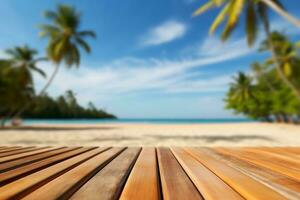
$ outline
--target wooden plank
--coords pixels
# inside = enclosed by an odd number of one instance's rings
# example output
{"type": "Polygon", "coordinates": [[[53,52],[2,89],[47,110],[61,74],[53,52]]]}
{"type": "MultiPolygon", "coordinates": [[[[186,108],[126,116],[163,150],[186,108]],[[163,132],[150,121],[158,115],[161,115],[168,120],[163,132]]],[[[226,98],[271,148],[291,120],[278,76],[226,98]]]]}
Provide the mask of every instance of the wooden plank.
{"type": "Polygon", "coordinates": [[[106,150],[108,148],[98,148],[87,152],[71,158],[67,160],[51,166],[47,168],[25,177],[17,180],[0,188],[0,199],[19,199],[25,196],[43,185],[56,178],[82,163],[87,160],[93,157],[106,150]]]}
{"type": "Polygon", "coordinates": [[[158,153],[159,169],[161,178],[163,199],[168,200],[183,200],[181,199],[196,200],[203,199],[198,191],[189,178],[185,173],[177,161],[174,156],[168,148],[158,148],[158,153]]]}
{"type": "Polygon", "coordinates": [[[0,164],[4,163],[5,162],[15,160],[21,158],[23,158],[29,156],[38,154],[49,151],[50,150],[54,148],[44,147],[40,147],[42,148],[36,148],[28,152],[16,154],[17,155],[12,155],[0,158],[0,164]]]}
{"type": "Polygon", "coordinates": [[[42,196],[44,200],[63,199],[67,199],[88,180],[96,173],[102,169],[105,165],[122,152],[125,148],[113,148],[100,154],[86,161],[80,165],[67,172],[61,176],[55,179],[31,193],[23,198],[25,200],[38,199],[42,196]],[[63,185],[63,187],[56,187],[59,185],[63,185]]]}
{"type": "Polygon", "coordinates": [[[268,151],[262,148],[241,148],[245,151],[257,154],[260,154],[262,158],[263,157],[272,158],[272,160],[276,159],[277,161],[282,162],[283,162],[288,165],[295,168],[296,169],[300,169],[300,158],[296,158],[292,156],[286,155],[285,156],[284,152],[279,153],[274,152],[277,150],[268,151]]]}
{"type": "Polygon", "coordinates": [[[158,174],[158,169],[155,148],[143,148],[133,168],[127,181],[123,191],[120,197],[120,200],[141,200],[139,199],[148,200],[156,200],[160,199],[159,181],[158,174]]]}
{"type": "Polygon", "coordinates": [[[85,147],[87,148],[82,148],[74,150],[73,151],[64,153],[54,156],[48,158],[40,161],[29,164],[3,173],[0,173],[0,186],[11,182],[15,180],[33,173],[37,171],[58,163],[70,158],[94,149],[96,148],[94,147],[85,147]]]}
{"type": "Polygon", "coordinates": [[[242,196],[246,199],[270,199],[274,200],[278,199],[286,199],[285,197],[261,183],[233,168],[229,166],[220,160],[218,160],[209,155],[204,149],[189,148],[185,148],[186,151],[192,155],[196,159],[213,172],[225,182],[242,196]]]}
{"type": "Polygon", "coordinates": [[[239,170],[258,181],[261,182],[279,193],[283,195],[288,199],[300,199],[300,182],[297,181],[287,176],[281,174],[253,164],[249,162],[240,159],[228,154],[223,154],[214,149],[210,150],[210,154],[214,154],[211,156],[216,156],[230,166],[231,166],[239,170]]]}
{"type": "Polygon", "coordinates": [[[288,176],[297,180],[300,180],[300,172],[299,168],[296,167],[291,164],[291,162],[279,160],[272,156],[266,155],[267,154],[262,155],[257,153],[246,151],[242,149],[235,149],[221,148],[217,148],[217,150],[219,150],[225,153],[226,152],[232,152],[235,156],[244,160],[260,166],[277,172],[288,176]]]}
{"type": "Polygon", "coordinates": [[[217,176],[207,168],[200,163],[189,154],[181,148],[172,148],[173,153],[179,162],[196,186],[204,198],[204,199],[209,200],[222,199],[239,200],[244,199],[235,191],[229,186],[225,183],[217,176]]]}
{"type": "Polygon", "coordinates": [[[22,149],[22,147],[8,147],[4,149],[2,149],[1,148],[0,153],[3,153],[16,150],[22,149]]]}
{"type": "Polygon", "coordinates": [[[30,156],[23,158],[23,157],[16,160],[11,161],[0,164],[0,173],[13,169],[26,164],[30,164],[30,163],[44,159],[45,159],[54,155],[58,155],[58,154],[74,150],[79,148],[80,147],[67,148],[63,147],[59,147],[57,148],[51,149],[48,151],[35,155],[30,156]]]}
{"type": "Polygon", "coordinates": [[[286,150],[297,155],[299,155],[300,153],[300,148],[298,147],[293,147],[295,148],[291,147],[289,148],[285,148],[285,150],[286,150]]]}
{"type": "Polygon", "coordinates": [[[278,154],[279,155],[284,155],[289,157],[296,158],[298,160],[300,160],[300,153],[296,154],[290,151],[286,148],[270,147],[261,147],[258,149],[265,151],[278,154]]]}
{"type": "Polygon", "coordinates": [[[129,148],[123,152],[100,171],[94,176],[84,185],[77,191],[73,195],[69,200],[83,200],[81,199],[90,200],[97,200],[99,199],[104,200],[117,199],[125,183],[127,177],[130,172],[132,165],[133,165],[140,150],[140,148],[129,148]]]}
{"type": "Polygon", "coordinates": [[[18,154],[32,151],[36,149],[36,147],[25,147],[27,148],[16,149],[12,151],[5,152],[0,154],[0,158],[4,157],[18,154]]]}

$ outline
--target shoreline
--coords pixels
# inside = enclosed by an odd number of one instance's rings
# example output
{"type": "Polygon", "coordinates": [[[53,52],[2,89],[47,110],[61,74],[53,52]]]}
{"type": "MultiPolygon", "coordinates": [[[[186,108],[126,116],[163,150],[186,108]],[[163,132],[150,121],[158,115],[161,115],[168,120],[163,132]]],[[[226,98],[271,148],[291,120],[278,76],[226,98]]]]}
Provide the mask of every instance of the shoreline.
{"type": "Polygon", "coordinates": [[[18,128],[10,128],[0,129],[0,145],[3,146],[7,145],[12,146],[20,145],[21,146],[59,146],[63,145],[68,146],[238,146],[300,146],[300,126],[291,124],[274,124],[255,122],[241,122],[239,123],[218,123],[196,124],[169,124],[137,123],[120,123],[98,124],[56,124],[58,125],[48,124],[28,125],[18,128]]]}

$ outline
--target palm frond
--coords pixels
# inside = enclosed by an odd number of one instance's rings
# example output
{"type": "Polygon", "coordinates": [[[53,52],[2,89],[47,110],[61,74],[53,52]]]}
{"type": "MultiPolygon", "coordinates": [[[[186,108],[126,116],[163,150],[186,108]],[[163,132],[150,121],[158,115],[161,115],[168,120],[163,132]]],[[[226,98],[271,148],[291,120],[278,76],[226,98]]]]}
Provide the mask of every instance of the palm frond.
{"type": "Polygon", "coordinates": [[[283,71],[285,75],[285,76],[290,77],[292,73],[292,65],[291,67],[290,63],[287,62],[283,64],[283,71]]]}
{"type": "Polygon", "coordinates": [[[254,4],[251,2],[249,2],[247,7],[246,16],[246,29],[248,45],[251,46],[252,46],[255,41],[257,37],[257,21],[255,11],[254,4]]]}
{"type": "Polygon", "coordinates": [[[264,3],[260,2],[258,2],[257,5],[257,10],[260,18],[264,24],[264,25],[267,31],[268,30],[270,29],[268,13],[268,8],[264,3]]]}
{"type": "Polygon", "coordinates": [[[215,6],[216,6],[214,1],[210,0],[209,1],[195,11],[192,15],[194,17],[202,14],[208,10],[214,7],[215,6]]]}
{"type": "Polygon", "coordinates": [[[34,65],[30,65],[29,67],[31,67],[29,68],[38,73],[45,78],[47,77],[46,73],[45,72],[34,65]]]}
{"type": "Polygon", "coordinates": [[[232,1],[229,15],[228,22],[228,26],[234,26],[237,22],[239,18],[244,6],[245,0],[234,0],[236,1],[232,1]]]}
{"type": "Polygon", "coordinates": [[[96,34],[92,31],[81,31],[76,34],[76,35],[80,37],[84,37],[88,36],[94,38],[96,38],[96,34]]]}
{"type": "Polygon", "coordinates": [[[215,31],[218,27],[226,18],[226,16],[228,13],[230,6],[231,5],[227,4],[218,15],[211,26],[209,32],[211,34],[215,32],[215,31]]]}
{"type": "Polygon", "coordinates": [[[226,41],[229,37],[233,31],[236,27],[236,24],[230,25],[228,22],[221,36],[222,41],[226,41]]]}
{"type": "Polygon", "coordinates": [[[86,43],[88,42],[86,42],[82,39],[80,37],[76,37],[76,41],[79,45],[81,47],[88,53],[92,52],[91,51],[91,50],[90,46],[86,43]]]}
{"type": "Polygon", "coordinates": [[[46,11],[44,14],[44,16],[50,20],[55,20],[53,21],[57,20],[58,16],[56,12],[52,11],[46,11]]]}
{"type": "Polygon", "coordinates": [[[41,30],[40,34],[39,32],[40,37],[55,37],[60,33],[60,29],[58,27],[51,25],[40,25],[39,27],[41,30]]]}

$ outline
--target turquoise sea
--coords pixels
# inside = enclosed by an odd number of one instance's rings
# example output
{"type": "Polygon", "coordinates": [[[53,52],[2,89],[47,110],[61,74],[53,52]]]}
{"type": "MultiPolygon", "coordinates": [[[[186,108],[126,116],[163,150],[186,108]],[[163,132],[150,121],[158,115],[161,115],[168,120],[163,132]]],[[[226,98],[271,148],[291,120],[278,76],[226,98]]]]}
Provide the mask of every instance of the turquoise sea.
{"type": "Polygon", "coordinates": [[[31,119],[24,120],[24,123],[28,125],[41,124],[102,124],[123,123],[137,123],[158,124],[196,124],[217,123],[240,123],[251,122],[255,122],[255,121],[247,119],[235,118],[237,119],[95,119],[97,120],[91,119],[78,119],[74,120],[66,119],[61,119],[53,120],[55,119],[47,120],[29,120],[31,119]]]}

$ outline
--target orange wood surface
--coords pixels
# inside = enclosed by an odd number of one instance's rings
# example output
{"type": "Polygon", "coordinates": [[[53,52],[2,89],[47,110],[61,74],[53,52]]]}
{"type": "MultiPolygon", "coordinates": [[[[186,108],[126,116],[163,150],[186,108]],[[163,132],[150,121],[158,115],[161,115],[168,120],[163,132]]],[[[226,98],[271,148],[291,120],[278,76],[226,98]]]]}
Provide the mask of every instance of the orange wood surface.
{"type": "Polygon", "coordinates": [[[248,199],[286,199],[282,195],[250,177],[243,173],[227,165],[223,162],[214,158],[208,153],[204,150],[200,148],[198,149],[187,148],[187,151],[192,155],[200,162],[212,171],[225,182],[238,192],[245,198],[248,199]]]}
{"type": "Polygon", "coordinates": [[[168,148],[158,148],[158,156],[159,166],[161,181],[162,188],[163,198],[167,200],[174,200],[181,199],[196,200],[203,199],[198,191],[194,185],[180,165],[174,156],[168,148]]]}
{"type": "Polygon", "coordinates": [[[75,193],[71,198],[73,200],[80,200],[84,199],[87,200],[110,199],[116,199],[120,194],[133,165],[134,165],[136,158],[140,152],[140,148],[130,148],[122,152],[118,157],[113,160],[92,178],[75,193]]]}
{"type": "Polygon", "coordinates": [[[204,166],[189,154],[180,148],[172,148],[173,153],[184,169],[189,176],[193,181],[204,198],[208,200],[222,199],[239,200],[244,199],[243,197],[224,182],[210,170],[204,166]]]}
{"type": "Polygon", "coordinates": [[[64,199],[79,200],[83,199],[90,200],[100,199],[105,200],[117,199],[126,200],[144,200],[175,199],[184,200],[205,199],[209,200],[220,199],[224,200],[255,199],[271,200],[282,199],[300,199],[300,147],[250,147],[232,148],[216,147],[212,148],[170,147],[72,147],[7,147],[0,147],[0,196],[0,200],[11,199],[28,199],[47,200],[64,199]]]}
{"type": "Polygon", "coordinates": [[[156,200],[160,199],[158,174],[158,170],[156,154],[155,148],[144,148],[140,154],[131,172],[127,182],[121,195],[120,199],[125,200],[141,200],[139,199],[148,200],[156,200]]]}

